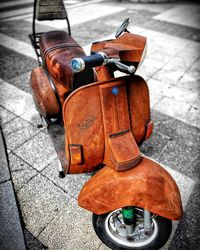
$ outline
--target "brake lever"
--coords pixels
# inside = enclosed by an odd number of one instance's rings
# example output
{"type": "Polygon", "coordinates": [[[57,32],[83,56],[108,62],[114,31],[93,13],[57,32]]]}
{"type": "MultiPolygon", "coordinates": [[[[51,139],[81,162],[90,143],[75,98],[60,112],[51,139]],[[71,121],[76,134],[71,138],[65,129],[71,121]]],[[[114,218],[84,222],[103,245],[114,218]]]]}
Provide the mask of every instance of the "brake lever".
{"type": "Polygon", "coordinates": [[[127,65],[120,62],[120,59],[112,58],[105,58],[104,61],[105,64],[108,64],[112,63],[116,65],[117,67],[118,68],[124,71],[126,71],[130,73],[134,73],[136,70],[136,69],[133,65],[127,66],[127,65]]]}
{"type": "Polygon", "coordinates": [[[127,71],[130,73],[134,73],[136,69],[133,65],[128,66],[118,61],[115,61],[114,63],[118,68],[122,70],[127,71]]]}

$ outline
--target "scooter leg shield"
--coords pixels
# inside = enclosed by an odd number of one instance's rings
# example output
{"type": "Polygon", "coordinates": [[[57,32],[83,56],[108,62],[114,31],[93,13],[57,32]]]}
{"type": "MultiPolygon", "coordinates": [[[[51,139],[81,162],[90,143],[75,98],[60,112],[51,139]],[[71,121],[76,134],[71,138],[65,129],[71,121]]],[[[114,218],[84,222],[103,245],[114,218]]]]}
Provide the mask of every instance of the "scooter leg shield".
{"type": "Polygon", "coordinates": [[[172,220],[178,220],[182,217],[183,209],[179,190],[174,180],[165,169],[164,169],[157,163],[145,157],[143,157],[139,165],[127,171],[122,172],[118,172],[107,166],[102,169],[89,180],[84,186],[79,195],[78,200],[79,206],[80,206],[98,215],[106,213],[122,207],[130,206],[134,206],[146,209],[153,213],[172,220]]]}

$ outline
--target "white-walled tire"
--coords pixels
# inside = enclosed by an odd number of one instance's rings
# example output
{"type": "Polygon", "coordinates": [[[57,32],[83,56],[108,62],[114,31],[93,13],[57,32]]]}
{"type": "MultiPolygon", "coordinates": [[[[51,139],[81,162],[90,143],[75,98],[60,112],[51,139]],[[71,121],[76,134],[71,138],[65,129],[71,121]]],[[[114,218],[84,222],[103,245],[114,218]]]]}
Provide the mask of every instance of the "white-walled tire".
{"type": "Polygon", "coordinates": [[[130,240],[126,238],[126,230],[123,224],[123,219],[120,217],[121,209],[116,210],[106,214],[100,215],[93,214],[93,223],[94,229],[96,233],[100,240],[110,248],[114,250],[155,250],[159,249],[164,246],[170,236],[172,228],[172,224],[171,220],[158,216],[152,216],[152,229],[151,233],[147,235],[143,231],[142,227],[143,223],[142,219],[143,217],[139,214],[143,214],[143,210],[135,208],[137,221],[136,226],[138,236],[136,235],[134,239],[130,240]],[[119,225],[117,225],[116,220],[112,219],[118,217],[117,219],[119,225]],[[119,224],[121,220],[121,225],[119,224]]]}

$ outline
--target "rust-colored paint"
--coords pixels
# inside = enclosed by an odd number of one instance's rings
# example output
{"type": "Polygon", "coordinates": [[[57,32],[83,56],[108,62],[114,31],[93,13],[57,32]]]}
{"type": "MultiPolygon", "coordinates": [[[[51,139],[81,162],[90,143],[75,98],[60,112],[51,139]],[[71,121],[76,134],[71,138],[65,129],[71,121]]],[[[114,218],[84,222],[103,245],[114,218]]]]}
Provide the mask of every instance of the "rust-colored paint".
{"type": "MultiPolygon", "coordinates": [[[[126,32],[121,36],[115,39],[93,43],[91,50],[93,52],[103,51],[104,52],[109,56],[116,58],[120,58],[121,61],[126,63],[130,63],[134,65],[137,68],[140,61],[141,61],[146,44],[146,38],[142,36],[129,33],[126,32]]],[[[105,66],[100,68],[98,67],[96,68],[97,72],[98,79],[103,80],[105,80],[107,75],[108,75],[108,71],[105,68],[108,66],[105,66]]],[[[110,74],[116,70],[114,67],[109,69],[110,74]]]]}
{"type": "Polygon", "coordinates": [[[101,108],[103,117],[103,123],[105,139],[105,153],[103,163],[112,167],[118,171],[123,171],[133,167],[140,161],[141,154],[133,136],[130,125],[130,119],[127,95],[126,82],[121,81],[115,82],[100,85],[101,108]],[[119,92],[116,94],[111,94],[113,89],[119,92]]]}
{"type": "Polygon", "coordinates": [[[58,104],[56,97],[49,82],[49,80],[47,76],[42,67],[38,67],[34,69],[33,68],[31,75],[31,85],[33,92],[34,99],[37,107],[38,108],[40,113],[45,117],[51,118],[53,117],[57,117],[58,115],[61,111],[58,104]]]}
{"type": "Polygon", "coordinates": [[[72,92],[71,90],[67,88],[56,79],[52,77],[52,82],[53,80],[54,85],[56,88],[58,95],[61,105],[61,107],[64,103],[64,100],[65,102],[67,96],[72,92]]]}
{"type": "Polygon", "coordinates": [[[127,86],[127,90],[129,106],[130,118],[131,124],[131,128],[133,132],[135,140],[139,144],[145,139],[146,135],[146,126],[144,126],[144,124],[148,124],[150,120],[150,105],[149,92],[147,84],[143,78],[137,75],[135,75],[132,79],[127,86]]]}
{"type": "Polygon", "coordinates": [[[153,131],[153,121],[149,121],[146,125],[146,129],[145,140],[149,139],[153,131]]]}
{"type": "Polygon", "coordinates": [[[150,119],[149,96],[148,88],[144,80],[138,76],[133,75],[91,84],[82,87],[71,93],[66,100],[63,106],[63,114],[65,130],[66,155],[69,162],[69,173],[79,173],[90,172],[97,168],[100,164],[104,163],[121,171],[134,166],[140,162],[140,153],[136,143],[141,142],[145,139],[146,125],[150,119]],[[83,160],[83,164],[71,164],[68,144],[78,144],[82,145],[83,160]],[[118,86],[120,90],[120,98],[114,98],[111,91],[114,86],[118,86]],[[121,137],[121,141],[112,133],[119,133],[121,137]],[[121,152],[128,152],[122,156],[121,152]],[[106,92],[102,95],[103,88],[106,92]],[[132,93],[129,91],[136,91],[136,93],[132,93]],[[123,144],[123,149],[119,146],[123,144]]]}
{"type": "Polygon", "coordinates": [[[96,174],[85,184],[78,197],[78,205],[96,214],[103,214],[125,206],[137,206],[148,210],[153,213],[172,220],[179,220],[182,216],[183,211],[180,194],[179,190],[175,182],[168,172],[162,168],[159,164],[147,158],[143,157],[139,165],[127,171],[122,172],[118,172],[107,166],[102,169],[96,174]]]}
{"type": "Polygon", "coordinates": [[[70,66],[70,61],[71,63],[72,58],[85,56],[85,54],[80,46],[76,43],[74,39],[65,32],[63,31],[49,31],[51,32],[46,32],[41,35],[40,38],[40,45],[41,53],[43,57],[50,75],[66,88],[70,91],[73,80],[73,73],[70,66]]]}
{"type": "Polygon", "coordinates": [[[106,80],[114,78],[114,73],[112,69],[106,66],[99,66],[101,67],[96,67],[97,79],[99,81],[106,81],[106,80]]]}
{"type": "Polygon", "coordinates": [[[63,106],[63,114],[65,130],[65,144],[67,159],[69,159],[69,173],[72,174],[89,172],[93,171],[98,165],[102,163],[102,160],[104,152],[104,140],[102,119],[100,103],[99,96],[99,88],[98,84],[91,84],[80,88],[73,92],[66,100],[63,106]],[[82,145],[83,160],[82,164],[74,164],[70,160],[71,158],[68,145],[72,144],[78,144],[82,145]]]}
{"type": "Polygon", "coordinates": [[[44,33],[40,36],[40,48],[44,63],[56,86],[57,91],[60,99],[61,104],[63,104],[66,97],[74,88],[76,81],[83,81],[83,85],[94,80],[94,76],[92,69],[79,74],[74,75],[71,68],[70,64],[72,59],[76,57],[82,57],[87,56],[83,50],[73,38],[63,31],[51,31],[44,33]]]}

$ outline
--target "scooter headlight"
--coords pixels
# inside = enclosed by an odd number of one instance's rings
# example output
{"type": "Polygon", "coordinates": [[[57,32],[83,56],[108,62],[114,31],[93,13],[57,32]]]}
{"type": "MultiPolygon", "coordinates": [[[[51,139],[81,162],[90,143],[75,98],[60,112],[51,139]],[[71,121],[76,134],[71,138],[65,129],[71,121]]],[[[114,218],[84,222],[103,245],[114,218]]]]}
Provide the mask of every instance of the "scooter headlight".
{"type": "Polygon", "coordinates": [[[77,73],[83,71],[85,68],[85,63],[83,59],[81,58],[76,58],[72,59],[71,63],[71,67],[73,71],[73,72],[77,73]]]}

